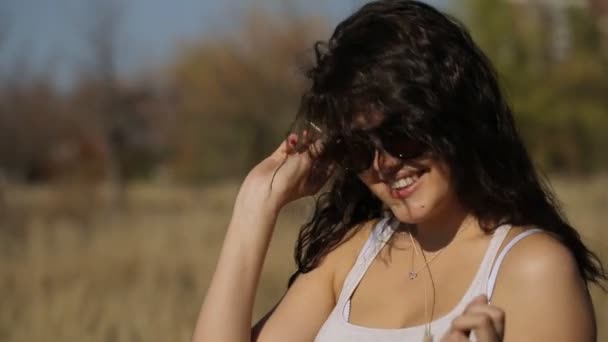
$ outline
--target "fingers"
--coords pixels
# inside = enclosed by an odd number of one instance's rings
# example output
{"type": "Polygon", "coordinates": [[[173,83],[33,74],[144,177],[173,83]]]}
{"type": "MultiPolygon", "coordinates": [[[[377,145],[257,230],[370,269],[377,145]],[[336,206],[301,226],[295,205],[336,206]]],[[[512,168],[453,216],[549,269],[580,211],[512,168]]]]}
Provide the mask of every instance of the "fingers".
{"type": "Polygon", "coordinates": [[[291,132],[279,146],[276,151],[272,154],[278,154],[282,156],[286,154],[288,155],[292,154],[296,152],[296,148],[298,141],[298,137],[296,134],[292,133],[291,132]]]}
{"type": "Polygon", "coordinates": [[[300,136],[294,133],[289,134],[278,148],[273,154],[274,159],[280,162],[280,167],[282,168],[290,164],[308,175],[306,177],[310,183],[311,188],[320,188],[329,178],[336,168],[331,162],[324,162],[317,158],[321,156],[324,148],[324,143],[317,132],[311,132],[304,130],[300,136]],[[297,158],[290,158],[292,156],[297,158]]]}
{"type": "Polygon", "coordinates": [[[471,332],[474,332],[478,342],[487,342],[502,341],[504,334],[505,318],[504,311],[496,307],[488,304],[487,296],[483,295],[474,298],[467,306],[461,315],[453,320],[451,328],[442,341],[460,341],[464,337],[466,341],[471,332]]]}
{"type": "Polygon", "coordinates": [[[285,151],[289,154],[296,152],[296,147],[298,143],[298,139],[297,135],[292,133],[287,138],[287,151],[285,151]]]}
{"type": "Polygon", "coordinates": [[[482,315],[484,320],[488,319],[490,324],[492,328],[496,333],[497,337],[502,338],[504,333],[505,318],[504,311],[494,306],[485,304],[487,305],[479,305],[471,306],[468,311],[465,311],[465,315],[482,315]]]}
{"type": "Polygon", "coordinates": [[[312,157],[316,157],[320,156],[324,149],[324,143],[321,138],[313,134],[309,134],[308,131],[303,131],[302,136],[299,137],[297,134],[293,133],[289,134],[287,137],[275,152],[277,152],[284,156],[284,154],[291,155],[297,153],[301,153],[308,152],[307,154],[312,157]]]}
{"type": "MultiPolygon", "coordinates": [[[[291,165],[294,169],[300,169],[300,172],[310,173],[314,170],[311,169],[314,157],[318,156],[322,148],[322,144],[320,140],[312,142],[308,142],[306,130],[301,137],[294,133],[289,134],[272,155],[273,159],[279,162],[278,167],[282,168],[291,165]],[[295,158],[290,158],[292,156],[295,158]]],[[[316,172],[317,175],[321,176],[325,173],[326,168],[321,169],[316,172]]]]}
{"type": "Polygon", "coordinates": [[[445,336],[441,338],[440,342],[469,342],[470,340],[468,336],[463,333],[459,331],[450,331],[445,336]]]}
{"type": "Polygon", "coordinates": [[[292,154],[297,152],[300,153],[305,151],[310,148],[311,144],[307,137],[307,133],[308,132],[304,131],[302,137],[298,137],[298,135],[294,133],[290,133],[281,144],[275,152],[280,152],[288,154],[292,154]]]}
{"type": "Polygon", "coordinates": [[[481,295],[474,298],[467,306],[464,311],[464,314],[473,313],[478,313],[487,315],[490,319],[496,331],[502,333],[504,330],[505,318],[504,311],[499,308],[488,303],[488,299],[486,295],[481,295]]]}
{"type": "Polygon", "coordinates": [[[479,295],[473,298],[470,303],[469,303],[465,309],[465,312],[469,307],[474,306],[480,304],[486,304],[488,303],[488,299],[486,295],[482,294],[483,295],[479,295]]]}
{"type": "Polygon", "coordinates": [[[488,315],[481,313],[467,313],[469,314],[462,315],[456,318],[452,322],[452,329],[456,330],[464,335],[468,332],[474,331],[478,341],[489,342],[500,341],[498,334],[495,330],[491,319],[488,315]]]}

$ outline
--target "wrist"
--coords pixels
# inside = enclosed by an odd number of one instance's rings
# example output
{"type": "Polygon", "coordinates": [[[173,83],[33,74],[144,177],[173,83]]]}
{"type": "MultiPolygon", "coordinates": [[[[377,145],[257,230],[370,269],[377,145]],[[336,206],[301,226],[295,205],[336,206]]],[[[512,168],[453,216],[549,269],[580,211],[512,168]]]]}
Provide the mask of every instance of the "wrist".
{"type": "Polygon", "coordinates": [[[262,225],[274,224],[278,217],[282,207],[266,198],[265,194],[256,194],[256,196],[249,196],[239,193],[233,209],[231,222],[236,223],[242,222],[248,224],[264,224],[262,225]]]}
{"type": "Polygon", "coordinates": [[[282,201],[277,198],[276,194],[272,194],[270,188],[260,187],[253,187],[243,184],[238,193],[236,199],[233,212],[236,213],[242,213],[247,216],[270,217],[277,217],[283,206],[282,201]]]}
{"type": "Polygon", "coordinates": [[[236,204],[233,210],[231,222],[236,222],[245,221],[248,223],[271,223],[275,222],[279,215],[280,209],[274,206],[270,206],[265,203],[255,203],[251,204],[236,204]]]}
{"type": "Polygon", "coordinates": [[[257,254],[259,250],[266,250],[275,228],[278,216],[274,211],[264,210],[251,208],[239,207],[234,210],[228,227],[227,238],[228,236],[241,242],[236,244],[241,246],[240,252],[253,257],[257,254]]]}

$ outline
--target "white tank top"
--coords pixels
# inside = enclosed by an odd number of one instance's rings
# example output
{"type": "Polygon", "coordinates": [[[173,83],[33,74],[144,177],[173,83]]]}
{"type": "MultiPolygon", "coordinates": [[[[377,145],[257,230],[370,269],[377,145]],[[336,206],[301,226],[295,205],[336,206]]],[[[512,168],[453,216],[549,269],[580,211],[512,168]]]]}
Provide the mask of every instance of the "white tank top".
{"type": "MultiPolygon", "coordinates": [[[[393,234],[399,222],[395,219],[389,217],[381,220],[377,223],[360,253],[353,267],[347,276],[336,305],[319,331],[314,342],[389,342],[422,341],[425,333],[424,325],[395,329],[386,329],[366,327],[355,325],[349,322],[350,306],[350,299],[354,291],[374,259],[393,234]]],[[[470,286],[458,304],[449,312],[443,316],[431,322],[430,326],[431,332],[437,342],[449,328],[453,319],[462,313],[467,304],[477,295],[486,294],[491,298],[498,270],[503,259],[512,246],[524,237],[542,230],[536,229],[530,229],[520,234],[512,240],[503,249],[500,255],[496,255],[505,237],[510,229],[510,225],[502,225],[495,230],[486,252],[478,270],[470,286]]]]}

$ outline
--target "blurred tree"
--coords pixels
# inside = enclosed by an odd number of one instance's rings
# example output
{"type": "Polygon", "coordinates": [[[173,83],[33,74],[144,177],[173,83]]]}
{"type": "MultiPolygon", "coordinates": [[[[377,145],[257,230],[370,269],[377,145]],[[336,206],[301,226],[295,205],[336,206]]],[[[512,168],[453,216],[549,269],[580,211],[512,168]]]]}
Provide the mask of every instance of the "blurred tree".
{"type": "Polygon", "coordinates": [[[3,50],[4,45],[7,39],[9,24],[8,15],[5,9],[5,8],[0,6],[0,54],[3,50]]]}
{"type": "MultiPolygon", "coordinates": [[[[172,111],[169,93],[157,83],[122,80],[116,67],[120,13],[119,2],[97,0],[92,15],[94,19],[85,36],[91,51],[91,62],[81,69],[80,77],[71,91],[60,93],[52,81],[51,73],[55,69],[51,63],[44,68],[45,72],[33,72],[28,58],[30,50],[22,49],[17,51],[0,79],[0,142],[0,173],[12,181],[42,182],[65,181],[90,186],[111,178],[123,188],[127,180],[150,176],[169,153],[172,128],[170,115],[172,111]]],[[[8,21],[0,21],[0,48],[8,36],[8,21]]],[[[0,3],[0,19],[3,14],[0,3]]]]}
{"type": "Polygon", "coordinates": [[[174,75],[173,83],[179,94],[178,109],[180,139],[174,164],[180,176],[187,179],[212,179],[220,177],[239,177],[273,149],[287,130],[295,115],[302,87],[302,79],[295,65],[305,63],[305,47],[312,46],[313,39],[324,26],[321,20],[314,18],[299,18],[294,15],[279,15],[253,10],[244,18],[242,27],[234,37],[220,37],[193,45],[184,50],[173,69],[174,75]]]}
{"type": "Polygon", "coordinates": [[[568,33],[558,38],[570,40],[562,46],[569,47],[557,56],[554,44],[556,25],[565,25],[547,13],[547,3],[536,1],[505,1],[465,0],[458,3],[464,6],[456,8],[469,26],[475,39],[494,62],[507,94],[510,98],[522,133],[535,160],[547,171],[568,172],[587,172],[607,168],[608,159],[603,151],[608,145],[608,101],[607,60],[600,50],[602,37],[592,19],[592,15],[586,7],[569,7],[564,10],[568,33]]]}
{"type": "Polygon", "coordinates": [[[116,1],[96,0],[91,14],[94,19],[86,37],[91,53],[92,62],[84,69],[83,76],[75,92],[75,97],[85,110],[81,112],[89,134],[102,137],[109,151],[111,175],[114,181],[123,190],[129,180],[150,177],[166,155],[170,127],[166,125],[168,121],[169,109],[167,105],[168,97],[161,88],[148,84],[133,82],[128,83],[122,79],[117,67],[120,33],[122,21],[123,3],[116,1]]]}

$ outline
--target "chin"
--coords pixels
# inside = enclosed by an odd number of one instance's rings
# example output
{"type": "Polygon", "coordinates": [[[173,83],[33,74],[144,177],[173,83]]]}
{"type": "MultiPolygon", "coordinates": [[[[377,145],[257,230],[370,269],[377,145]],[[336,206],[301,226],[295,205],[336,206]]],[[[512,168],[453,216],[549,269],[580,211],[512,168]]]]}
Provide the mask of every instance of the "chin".
{"type": "Polygon", "coordinates": [[[431,210],[426,205],[422,204],[418,204],[398,203],[400,204],[389,205],[390,210],[395,218],[396,218],[401,222],[407,224],[418,224],[423,222],[429,219],[431,215],[431,210]]]}

